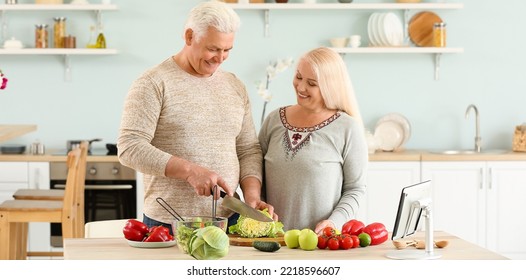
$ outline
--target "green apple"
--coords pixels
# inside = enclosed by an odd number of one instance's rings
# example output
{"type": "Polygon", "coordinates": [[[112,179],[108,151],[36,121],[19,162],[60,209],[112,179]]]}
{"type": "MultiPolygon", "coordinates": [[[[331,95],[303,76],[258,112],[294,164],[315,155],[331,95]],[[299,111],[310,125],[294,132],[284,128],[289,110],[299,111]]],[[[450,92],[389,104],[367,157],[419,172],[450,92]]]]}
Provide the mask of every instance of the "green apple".
{"type": "Polygon", "coordinates": [[[293,229],[286,231],[284,235],[284,240],[286,244],[287,247],[292,249],[300,247],[299,246],[299,240],[300,230],[298,229],[293,229]]]}
{"type": "Polygon", "coordinates": [[[318,240],[318,236],[313,230],[306,228],[302,230],[301,231],[298,239],[300,248],[304,250],[314,250],[317,246],[318,240]]]}

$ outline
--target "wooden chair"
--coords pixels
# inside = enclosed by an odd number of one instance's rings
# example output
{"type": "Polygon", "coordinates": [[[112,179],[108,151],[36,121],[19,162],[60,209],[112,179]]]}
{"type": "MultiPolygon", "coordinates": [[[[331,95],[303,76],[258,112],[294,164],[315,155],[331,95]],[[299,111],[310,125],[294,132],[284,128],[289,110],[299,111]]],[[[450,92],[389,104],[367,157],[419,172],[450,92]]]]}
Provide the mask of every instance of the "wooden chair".
{"type": "Polygon", "coordinates": [[[40,222],[61,223],[62,226],[63,238],[82,238],[84,235],[84,189],[88,146],[86,141],[80,147],[69,152],[67,158],[68,172],[64,194],[62,201],[30,200],[8,200],[0,204],[0,259],[25,259],[29,256],[62,256],[63,252],[27,252],[28,222],[40,222]],[[83,215],[78,215],[80,211],[83,215]]]}
{"type": "Polygon", "coordinates": [[[130,219],[119,219],[117,220],[113,220],[95,221],[89,222],[85,224],[85,233],[84,237],[87,238],[123,238],[123,229],[126,223],[130,219]]]}

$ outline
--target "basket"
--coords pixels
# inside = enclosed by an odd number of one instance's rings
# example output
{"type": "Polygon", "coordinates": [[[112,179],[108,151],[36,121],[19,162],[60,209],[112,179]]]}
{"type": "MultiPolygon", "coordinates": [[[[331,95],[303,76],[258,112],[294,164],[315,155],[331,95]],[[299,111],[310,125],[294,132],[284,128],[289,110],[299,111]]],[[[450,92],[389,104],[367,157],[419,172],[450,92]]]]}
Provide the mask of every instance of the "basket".
{"type": "Polygon", "coordinates": [[[526,152],[526,125],[518,125],[520,126],[516,126],[513,139],[512,146],[512,150],[516,152],[526,152]]]}

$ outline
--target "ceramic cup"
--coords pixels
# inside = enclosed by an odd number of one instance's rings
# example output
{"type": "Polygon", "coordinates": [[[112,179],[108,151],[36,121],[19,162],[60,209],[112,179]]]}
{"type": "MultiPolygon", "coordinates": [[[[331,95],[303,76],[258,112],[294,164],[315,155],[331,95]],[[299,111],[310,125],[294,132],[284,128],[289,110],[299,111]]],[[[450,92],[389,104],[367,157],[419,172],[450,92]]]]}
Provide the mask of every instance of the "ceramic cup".
{"type": "Polygon", "coordinates": [[[354,48],[356,48],[360,46],[361,44],[361,36],[359,35],[353,35],[351,36],[350,37],[350,46],[354,48]]]}

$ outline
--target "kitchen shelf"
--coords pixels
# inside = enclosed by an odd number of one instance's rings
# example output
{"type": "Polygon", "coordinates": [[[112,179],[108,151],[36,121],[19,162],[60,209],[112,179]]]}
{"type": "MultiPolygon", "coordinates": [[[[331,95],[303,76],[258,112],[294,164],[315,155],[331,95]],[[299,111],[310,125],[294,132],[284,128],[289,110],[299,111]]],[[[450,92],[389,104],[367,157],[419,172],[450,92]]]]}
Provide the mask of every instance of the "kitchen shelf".
{"type": "Polygon", "coordinates": [[[0,49],[0,55],[111,55],[119,53],[116,49],[78,48],[73,48],[69,49],[61,48],[23,48],[21,49],[0,49]]]}
{"type": "Polygon", "coordinates": [[[424,10],[453,9],[458,9],[463,8],[463,3],[311,3],[272,3],[250,4],[230,3],[229,5],[234,9],[268,10],[306,10],[310,9],[319,10],[407,10],[405,9],[414,10],[424,10]]]}
{"type": "Polygon", "coordinates": [[[464,49],[463,48],[437,47],[361,47],[357,48],[330,48],[343,55],[348,54],[376,54],[380,53],[403,54],[435,54],[435,67],[434,72],[435,76],[435,80],[439,80],[440,61],[441,55],[445,53],[463,53],[464,49]]]}
{"type": "Polygon", "coordinates": [[[53,11],[57,10],[68,11],[103,11],[118,10],[117,5],[111,4],[0,4],[0,11],[46,11],[44,10],[53,11]]]}
{"type": "MultiPolygon", "coordinates": [[[[409,13],[413,10],[442,10],[463,9],[464,3],[263,3],[259,4],[243,3],[231,3],[229,4],[233,9],[244,10],[264,10],[265,27],[264,34],[268,38],[270,22],[269,17],[270,10],[371,10],[375,11],[380,10],[402,10],[404,13],[405,42],[409,41],[407,33],[409,21],[409,13]]],[[[403,47],[363,47],[359,48],[332,48],[342,55],[349,53],[357,53],[361,54],[374,53],[386,53],[413,54],[417,53],[426,54],[434,54],[435,58],[435,80],[439,79],[440,58],[443,53],[459,53],[463,52],[463,48],[435,48],[403,47]]]]}
{"type": "Polygon", "coordinates": [[[244,10],[264,10],[265,28],[265,37],[268,37],[270,21],[269,16],[270,10],[404,10],[404,15],[406,26],[407,26],[408,16],[409,10],[441,10],[460,9],[464,7],[463,3],[272,3],[250,4],[231,3],[229,4],[233,9],[244,10]]]}
{"type": "MultiPolygon", "coordinates": [[[[102,25],[102,11],[113,11],[118,10],[117,5],[111,4],[0,4],[0,21],[2,32],[2,39],[7,40],[7,29],[8,29],[6,17],[7,12],[28,11],[76,11],[87,12],[91,11],[95,13],[96,19],[96,26],[100,28],[102,25]]],[[[64,55],[65,73],[65,79],[70,80],[71,67],[70,66],[70,55],[111,55],[119,53],[114,49],[90,49],[76,48],[72,49],[56,48],[37,49],[35,48],[11,49],[0,49],[0,55],[64,55]]]]}

